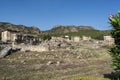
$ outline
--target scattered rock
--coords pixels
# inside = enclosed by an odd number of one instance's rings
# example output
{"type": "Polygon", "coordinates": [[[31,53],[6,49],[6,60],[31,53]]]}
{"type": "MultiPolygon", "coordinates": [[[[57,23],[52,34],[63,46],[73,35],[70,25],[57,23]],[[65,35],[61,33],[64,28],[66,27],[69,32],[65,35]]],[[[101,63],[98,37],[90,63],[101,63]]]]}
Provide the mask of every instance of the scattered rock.
{"type": "Polygon", "coordinates": [[[22,60],[21,63],[24,64],[25,64],[25,60],[22,60]]]}
{"type": "Polygon", "coordinates": [[[60,65],[60,61],[57,61],[57,64],[55,65],[59,66],[60,65]]]}
{"type": "Polygon", "coordinates": [[[53,61],[49,61],[48,60],[47,65],[53,64],[53,61]]]}

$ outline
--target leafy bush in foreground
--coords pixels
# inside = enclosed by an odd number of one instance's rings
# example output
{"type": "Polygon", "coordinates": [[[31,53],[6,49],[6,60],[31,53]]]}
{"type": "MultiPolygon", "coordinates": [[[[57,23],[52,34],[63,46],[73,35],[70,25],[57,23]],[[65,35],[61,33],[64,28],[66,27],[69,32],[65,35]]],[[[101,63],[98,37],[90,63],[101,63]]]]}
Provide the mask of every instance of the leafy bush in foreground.
{"type": "Polygon", "coordinates": [[[119,78],[116,80],[120,80],[120,13],[119,11],[116,15],[112,15],[112,13],[109,18],[110,22],[111,25],[113,29],[111,33],[112,36],[115,40],[115,44],[110,50],[110,55],[112,56],[112,60],[113,64],[112,63],[113,67],[113,68],[117,73],[116,77],[119,78]]]}

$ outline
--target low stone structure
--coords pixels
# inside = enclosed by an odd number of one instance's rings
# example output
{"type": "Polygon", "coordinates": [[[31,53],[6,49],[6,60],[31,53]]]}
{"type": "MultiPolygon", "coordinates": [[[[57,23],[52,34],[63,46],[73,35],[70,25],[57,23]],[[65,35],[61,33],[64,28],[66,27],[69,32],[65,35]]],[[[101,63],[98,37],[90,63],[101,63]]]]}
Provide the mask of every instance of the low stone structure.
{"type": "Polygon", "coordinates": [[[9,32],[10,31],[5,31],[3,32],[2,33],[1,38],[3,39],[0,39],[4,42],[15,41],[16,37],[16,35],[9,32]]]}
{"type": "Polygon", "coordinates": [[[64,38],[63,37],[51,37],[51,41],[50,39],[51,42],[62,41],[60,42],[64,41],[64,38]]]}
{"type": "Polygon", "coordinates": [[[74,42],[80,42],[81,38],[78,36],[73,36],[72,38],[71,36],[71,40],[74,42]]]}
{"type": "Polygon", "coordinates": [[[82,40],[86,40],[87,41],[91,40],[91,37],[83,36],[82,35],[82,40]]]}
{"type": "Polygon", "coordinates": [[[63,49],[71,50],[69,49],[76,47],[74,46],[79,46],[83,45],[89,47],[96,48],[96,49],[103,46],[106,46],[114,44],[114,39],[110,36],[104,36],[104,40],[101,41],[97,40],[91,39],[91,37],[89,37],[83,36],[82,38],[79,36],[73,36],[72,35],[71,40],[69,36],[55,37],[51,37],[51,39],[49,40],[42,41],[40,44],[36,45],[32,45],[35,41],[35,43],[39,43],[39,38],[36,36],[28,34],[12,33],[8,31],[4,31],[6,32],[2,32],[2,41],[6,42],[10,41],[8,42],[11,42],[13,48],[20,48],[22,52],[23,51],[35,51],[39,52],[46,51],[50,51],[50,50],[52,51],[60,49],[62,50],[63,49]],[[14,43],[18,42],[21,44],[16,44],[14,43]]]}
{"type": "Polygon", "coordinates": [[[104,36],[104,41],[106,45],[110,45],[114,44],[114,38],[113,38],[110,36],[104,36]]]}
{"type": "Polygon", "coordinates": [[[12,32],[8,31],[6,31],[2,32],[2,36],[1,34],[2,39],[0,39],[4,42],[9,43],[7,42],[13,43],[11,42],[21,43],[34,44],[39,42],[39,40],[38,36],[29,34],[17,33],[12,32]]]}
{"type": "Polygon", "coordinates": [[[40,52],[45,51],[49,51],[49,45],[28,45],[23,44],[19,45],[15,45],[16,48],[20,48],[22,52],[23,51],[35,51],[40,52]]]}
{"type": "Polygon", "coordinates": [[[69,42],[70,40],[69,36],[59,37],[53,37],[55,36],[51,37],[51,40],[49,40],[54,42],[55,41],[61,41],[61,42],[65,41],[69,42]]]}

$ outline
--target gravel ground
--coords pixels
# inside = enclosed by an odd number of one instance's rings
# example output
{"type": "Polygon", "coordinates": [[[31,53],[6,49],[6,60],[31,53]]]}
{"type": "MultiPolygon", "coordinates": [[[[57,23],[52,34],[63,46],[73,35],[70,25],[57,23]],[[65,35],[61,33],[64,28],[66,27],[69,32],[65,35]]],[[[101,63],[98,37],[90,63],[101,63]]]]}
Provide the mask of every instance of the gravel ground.
{"type": "Polygon", "coordinates": [[[76,48],[71,50],[66,50],[62,49],[53,51],[45,52],[16,52],[2,59],[0,59],[0,80],[71,80],[72,78],[83,77],[104,77],[105,74],[109,74],[113,71],[111,67],[111,57],[109,56],[107,48],[101,48],[97,49],[89,48],[84,46],[80,46],[76,48]]]}

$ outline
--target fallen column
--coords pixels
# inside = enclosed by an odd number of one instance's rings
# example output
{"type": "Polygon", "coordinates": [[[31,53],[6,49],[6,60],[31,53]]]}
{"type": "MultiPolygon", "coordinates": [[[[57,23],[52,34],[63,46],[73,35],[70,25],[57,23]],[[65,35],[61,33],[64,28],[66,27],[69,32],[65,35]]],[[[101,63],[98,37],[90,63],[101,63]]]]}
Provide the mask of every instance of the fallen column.
{"type": "Polygon", "coordinates": [[[12,47],[8,46],[9,47],[5,47],[0,53],[0,58],[2,58],[8,55],[12,49],[12,47]]]}

